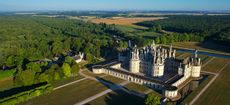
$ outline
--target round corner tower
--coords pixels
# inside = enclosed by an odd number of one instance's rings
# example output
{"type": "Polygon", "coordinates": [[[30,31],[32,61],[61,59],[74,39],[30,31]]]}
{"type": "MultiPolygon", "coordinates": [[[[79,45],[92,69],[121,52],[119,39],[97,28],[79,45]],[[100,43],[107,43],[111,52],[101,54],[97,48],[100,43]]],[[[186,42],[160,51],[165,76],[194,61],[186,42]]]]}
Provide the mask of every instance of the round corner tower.
{"type": "Polygon", "coordinates": [[[131,51],[130,56],[129,66],[130,72],[135,73],[139,73],[140,67],[139,51],[138,49],[133,49],[135,50],[131,51]]]}

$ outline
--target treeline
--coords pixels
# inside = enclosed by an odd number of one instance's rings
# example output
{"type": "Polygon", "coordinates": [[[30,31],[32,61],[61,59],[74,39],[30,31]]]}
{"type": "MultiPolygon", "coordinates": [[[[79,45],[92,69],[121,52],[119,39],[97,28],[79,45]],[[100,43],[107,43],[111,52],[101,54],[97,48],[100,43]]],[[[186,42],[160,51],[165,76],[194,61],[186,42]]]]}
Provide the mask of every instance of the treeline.
{"type": "Polygon", "coordinates": [[[33,88],[34,86],[23,87],[24,89],[25,91],[19,92],[16,91],[18,90],[16,89],[6,90],[8,91],[4,92],[1,93],[7,95],[12,93],[6,93],[9,92],[13,92],[11,91],[17,92],[16,94],[13,94],[9,96],[3,98],[3,96],[0,100],[0,103],[3,105],[12,105],[22,102],[26,101],[34,97],[38,96],[42,94],[47,93],[51,91],[52,91],[52,86],[49,84],[44,84],[46,85],[42,85],[35,88],[33,88]],[[24,88],[29,88],[27,89],[24,88]]]}
{"type": "Polygon", "coordinates": [[[185,34],[174,33],[172,34],[164,34],[161,36],[155,38],[155,43],[160,44],[170,44],[176,42],[202,42],[204,40],[203,37],[197,35],[189,34],[185,33],[185,34]]]}
{"type": "Polygon", "coordinates": [[[162,28],[164,30],[181,33],[191,33],[195,35],[197,35],[204,38],[206,40],[214,40],[219,42],[223,44],[229,44],[230,42],[228,31],[224,31],[227,30],[230,26],[230,16],[168,16],[168,19],[159,20],[155,21],[148,21],[137,23],[138,25],[150,27],[156,27],[160,25],[162,28]]]}

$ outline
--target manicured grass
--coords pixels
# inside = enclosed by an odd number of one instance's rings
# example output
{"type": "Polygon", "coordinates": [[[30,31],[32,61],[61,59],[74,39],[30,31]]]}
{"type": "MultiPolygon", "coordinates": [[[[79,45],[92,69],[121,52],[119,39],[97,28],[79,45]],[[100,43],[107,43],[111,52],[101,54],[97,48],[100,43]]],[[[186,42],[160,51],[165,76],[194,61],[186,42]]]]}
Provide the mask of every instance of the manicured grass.
{"type": "Polygon", "coordinates": [[[13,75],[15,71],[16,70],[8,70],[4,71],[0,70],[0,80],[8,77],[13,77],[13,75]]]}
{"type": "Polygon", "coordinates": [[[92,80],[88,80],[88,79],[65,87],[54,91],[49,94],[46,94],[35,98],[26,102],[19,104],[20,105],[72,105],[94,95],[103,91],[109,88],[100,83],[92,80]]]}
{"type": "Polygon", "coordinates": [[[218,73],[221,68],[227,63],[228,59],[215,58],[210,62],[206,65],[206,66],[201,69],[203,70],[213,72],[218,73]]]}
{"type": "Polygon", "coordinates": [[[230,102],[230,96],[229,98],[230,93],[229,88],[230,90],[230,76],[229,78],[230,72],[230,65],[228,65],[221,73],[211,86],[207,89],[195,103],[194,105],[228,105],[230,102]]]}
{"type": "Polygon", "coordinates": [[[135,91],[141,93],[143,93],[149,90],[151,88],[145,87],[145,86],[133,83],[130,83],[124,86],[124,87],[130,90],[135,91]]]}
{"type": "Polygon", "coordinates": [[[182,54],[176,58],[180,59],[185,59],[185,58],[193,56],[193,54],[189,53],[184,53],[182,54]]]}
{"type": "Polygon", "coordinates": [[[92,77],[99,77],[104,75],[106,74],[95,74],[92,72],[88,70],[85,70],[81,72],[92,77]]]}
{"type": "Polygon", "coordinates": [[[198,86],[199,87],[194,90],[193,91],[193,92],[186,97],[180,104],[183,105],[185,105],[192,101],[193,98],[203,89],[214,76],[215,75],[210,75],[205,79],[207,80],[205,80],[198,86]]]}
{"type": "Polygon", "coordinates": [[[94,100],[88,103],[88,105],[143,105],[144,103],[144,99],[133,95],[127,93],[121,90],[118,90],[114,91],[105,95],[94,100]]]}
{"type": "Polygon", "coordinates": [[[65,84],[68,83],[78,80],[84,78],[83,76],[79,75],[72,77],[61,80],[58,81],[53,83],[53,85],[52,83],[53,87],[57,87],[65,84]]]}
{"type": "Polygon", "coordinates": [[[175,56],[178,57],[182,55],[183,54],[185,53],[178,52],[177,51],[175,56]]]}
{"type": "Polygon", "coordinates": [[[109,81],[113,83],[117,83],[118,84],[123,82],[126,81],[112,76],[107,75],[109,76],[102,77],[104,78],[102,79],[109,81]]]}
{"type": "Polygon", "coordinates": [[[13,86],[13,77],[6,77],[8,78],[1,79],[0,82],[0,91],[9,90],[7,89],[13,88],[14,84],[13,86]]]}

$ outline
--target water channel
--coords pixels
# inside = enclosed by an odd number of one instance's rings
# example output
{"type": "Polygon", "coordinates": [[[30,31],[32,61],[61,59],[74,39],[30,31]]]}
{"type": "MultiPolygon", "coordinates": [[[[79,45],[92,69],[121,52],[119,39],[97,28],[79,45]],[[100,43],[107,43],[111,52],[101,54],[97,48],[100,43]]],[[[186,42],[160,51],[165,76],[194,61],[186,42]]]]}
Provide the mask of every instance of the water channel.
{"type": "MultiPolygon", "coordinates": [[[[197,51],[197,54],[205,55],[213,57],[221,58],[225,58],[230,59],[230,55],[219,54],[207,52],[201,51],[197,51]]],[[[183,53],[190,53],[194,54],[196,52],[194,50],[182,49],[178,49],[175,51],[183,53]]]]}

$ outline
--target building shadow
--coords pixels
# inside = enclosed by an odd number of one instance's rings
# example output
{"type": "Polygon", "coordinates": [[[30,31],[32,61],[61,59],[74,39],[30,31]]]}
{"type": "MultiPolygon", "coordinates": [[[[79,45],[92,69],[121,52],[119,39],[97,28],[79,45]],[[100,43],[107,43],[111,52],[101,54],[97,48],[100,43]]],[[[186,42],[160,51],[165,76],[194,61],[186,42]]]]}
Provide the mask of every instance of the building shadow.
{"type": "MultiPolygon", "coordinates": [[[[103,100],[99,100],[104,102],[104,104],[109,105],[144,105],[144,98],[139,97],[132,94],[130,94],[118,88],[120,85],[117,84],[110,81],[104,79],[100,77],[96,77],[97,80],[102,84],[108,88],[112,90],[112,92],[106,94],[103,100]]],[[[91,104],[87,104],[85,105],[89,105],[91,104]]],[[[98,104],[100,104],[99,102],[98,104]]]]}

